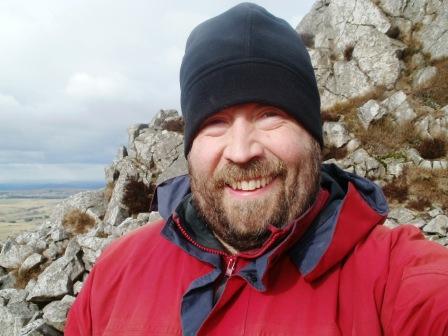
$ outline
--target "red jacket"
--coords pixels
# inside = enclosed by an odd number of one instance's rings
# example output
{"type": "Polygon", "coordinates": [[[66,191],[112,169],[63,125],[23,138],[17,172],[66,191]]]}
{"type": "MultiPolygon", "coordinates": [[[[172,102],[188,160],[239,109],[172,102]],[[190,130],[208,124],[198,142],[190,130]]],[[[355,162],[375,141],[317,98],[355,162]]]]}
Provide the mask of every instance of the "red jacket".
{"type": "Polygon", "coordinates": [[[104,252],[91,273],[69,314],[65,335],[320,335],[448,335],[448,250],[424,239],[418,229],[411,226],[404,226],[391,230],[382,226],[387,210],[381,193],[371,182],[328,166],[326,171],[334,176],[324,178],[323,191],[314,205],[305,215],[282,230],[272,229],[272,236],[261,249],[232,257],[219,250],[202,245],[181,215],[175,214],[164,223],[149,224],[118,240],[104,252]]]}

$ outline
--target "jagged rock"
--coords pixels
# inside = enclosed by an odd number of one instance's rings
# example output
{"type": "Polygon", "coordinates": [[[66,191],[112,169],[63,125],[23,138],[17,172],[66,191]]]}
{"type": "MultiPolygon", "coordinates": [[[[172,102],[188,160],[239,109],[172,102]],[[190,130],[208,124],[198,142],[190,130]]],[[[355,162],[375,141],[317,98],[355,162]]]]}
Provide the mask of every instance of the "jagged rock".
{"type": "Polygon", "coordinates": [[[398,224],[407,224],[414,219],[415,219],[415,215],[413,211],[410,210],[403,207],[399,207],[393,209],[389,212],[388,217],[395,220],[398,224]]]}
{"type": "Polygon", "coordinates": [[[0,255],[0,266],[9,269],[18,268],[26,258],[34,252],[33,248],[27,245],[20,245],[16,243],[14,239],[8,239],[3,246],[0,255]]]}
{"type": "Polygon", "coordinates": [[[51,238],[54,242],[57,242],[69,238],[69,234],[64,228],[60,227],[57,227],[53,229],[50,234],[51,238]]]}
{"type": "Polygon", "coordinates": [[[395,220],[388,218],[387,218],[384,223],[383,225],[387,227],[392,229],[399,226],[399,225],[395,220]]]}
{"type": "Polygon", "coordinates": [[[338,122],[324,122],[323,126],[323,130],[324,142],[327,146],[333,146],[338,148],[344,145],[351,139],[347,130],[344,125],[338,122]]]}
{"type": "Polygon", "coordinates": [[[65,255],[61,257],[48,266],[38,277],[36,283],[28,295],[27,300],[35,302],[44,301],[49,301],[60,298],[65,295],[71,292],[73,283],[84,271],[84,267],[79,261],[77,256],[72,257],[73,252],[70,251],[65,255]]]}
{"type": "Polygon", "coordinates": [[[44,261],[44,257],[40,254],[36,253],[34,253],[32,254],[26,258],[20,267],[18,273],[21,274],[22,274],[36,266],[40,264],[44,261]]]}
{"type": "Polygon", "coordinates": [[[188,165],[186,160],[183,154],[179,154],[178,158],[173,161],[170,166],[165,169],[165,170],[161,172],[157,179],[156,183],[158,184],[173,177],[185,174],[188,172],[188,165]]]}
{"type": "Polygon", "coordinates": [[[24,302],[19,303],[15,303],[10,306],[0,306],[0,336],[6,336],[19,335],[19,331],[24,325],[30,321],[38,310],[37,306],[28,304],[24,302]]]}
{"type": "Polygon", "coordinates": [[[184,125],[183,120],[176,110],[172,109],[161,109],[155,116],[149,124],[149,126],[157,130],[164,130],[176,132],[182,132],[184,125]]]}
{"type": "Polygon", "coordinates": [[[297,28],[298,33],[311,34],[314,38],[314,48],[319,51],[311,53],[312,62],[316,69],[318,84],[322,98],[322,108],[325,109],[340,101],[362,95],[374,90],[378,86],[392,88],[399,77],[401,69],[400,61],[398,55],[406,46],[399,41],[390,38],[385,34],[392,28],[389,20],[371,0],[362,0],[354,1],[336,0],[330,1],[322,0],[315,3],[310,13],[306,15],[297,28]],[[334,68],[328,65],[335,59],[334,68]]]}
{"type": "Polygon", "coordinates": [[[78,281],[74,284],[73,288],[73,292],[75,296],[80,292],[82,288],[84,283],[82,281],[78,281]]]}
{"type": "Polygon", "coordinates": [[[417,2],[422,2],[423,6],[422,8],[432,14],[426,15],[422,21],[422,28],[414,34],[422,44],[422,51],[430,55],[432,59],[440,59],[448,56],[448,7],[445,1],[429,1],[426,5],[426,1],[420,0],[417,2]],[[426,8],[431,7],[433,8],[426,8]]]}
{"type": "Polygon", "coordinates": [[[378,161],[374,158],[369,155],[366,150],[360,148],[353,153],[352,157],[354,168],[355,173],[361,176],[366,177],[373,179],[377,179],[383,177],[385,174],[385,169],[383,165],[378,161]]]}
{"type": "Polygon", "coordinates": [[[400,176],[403,172],[403,171],[407,164],[404,159],[400,159],[388,158],[383,161],[386,165],[386,170],[387,174],[391,176],[392,178],[400,176]]]}
{"type": "Polygon", "coordinates": [[[391,114],[396,122],[401,125],[408,121],[411,121],[417,116],[415,112],[409,102],[406,95],[403,91],[398,91],[388,98],[381,102],[381,104],[387,111],[387,113],[391,114]]]}
{"type": "Polygon", "coordinates": [[[429,82],[433,78],[437,75],[437,68],[433,66],[429,66],[419,70],[415,73],[413,77],[412,86],[415,88],[420,88],[427,87],[429,82]]]}
{"type": "Polygon", "coordinates": [[[358,109],[358,116],[364,128],[367,129],[372,121],[381,119],[387,111],[381,107],[375,100],[370,100],[367,102],[359,108],[358,109]]]}
{"type": "Polygon", "coordinates": [[[4,301],[5,305],[9,305],[15,303],[25,301],[27,295],[27,291],[23,289],[7,288],[8,289],[4,289],[0,290],[0,296],[4,301]]]}
{"type": "Polygon", "coordinates": [[[0,277],[0,290],[3,289],[13,288],[15,285],[17,280],[13,273],[11,272],[5,275],[0,277]]]}
{"type": "Polygon", "coordinates": [[[128,129],[128,153],[130,157],[134,157],[135,158],[136,153],[134,144],[135,138],[139,136],[140,132],[145,129],[150,125],[147,124],[137,124],[130,126],[128,129]]]}
{"type": "Polygon", "coordinates": [[[43,318],[47,323],[55,328],[60,331],[63,331],[64,329],[67,313],[69,309],[73,303],[75,299],[75,297],[69,295],[65,295],[62,300],[58,301],[54,301],[45,306],[43,310],[43,318]]]}
{"type": "Polygon", "coordinates": [[[112,195],[107,208],[104,218],[104,223],[110,225],[117,225],[120,223],[130,215],[128,210],[126,206],[122,202],[123,196],[126,185],[129,179],[133,178],[137,178],[140,174],[144,174],[143,171],[134,160],[128,157],[126,157],[118,163],[114,167],[119,173],[119,175],[115,182],[115,186],[113,190],[112,195]]]}
{"type": "Polygon", "coordinates": [[[435,217],[439,215],[443,214],[443,210],[439,208],[438,209],[437,207],[433,209],[428,212],[428,214],[429,216],[434,218],[435,217]]]}
{"type": "Polygon", "coordinates": [[[78,209],[84,212],[88,212],[88,214],[94,218],[97,223],[101,222],[101,220],[105,214],[106,207],[104,200],[104,190],[96,190],[94,191],[87,191],[78,193],[68,198],[60,203],[56,205],[51,215],[49,220],[53,225],[55,227],[62,226],[62,222],[64,217],[66,213],[73,209],[78,209]]]}
{"type": "Polygon", "coordinates": [[[123,159],[123,158],[128,156],[128,154],[127,150],[125,146],[120,146],[118,150],[117,151],[116,159],[119,160],[123,159]]]}
{"type": "Polygon", "coordinates": [[[445,236],[447,235],[448,225],[448,217],[444,215],[437,215],[436,217],[429,221],[427,225],[423,228],[423,231],[429,233],[436,233],[440,235],[445,236]]]}
{"type": "Polygon", "coordinates": [[[426,221],[420,218],[416,218],[411,220],[407,223],[422,229],[420,228],[424,227],[426,225],[426,221]]]}
{"type": "Polygon", "coordinates": [[[24,327],[20,329],[18,335],[23,336],[61,336],[62,332],[59,331],[50,326],[41,318],[33,321],[29,323],[24,327]]]}

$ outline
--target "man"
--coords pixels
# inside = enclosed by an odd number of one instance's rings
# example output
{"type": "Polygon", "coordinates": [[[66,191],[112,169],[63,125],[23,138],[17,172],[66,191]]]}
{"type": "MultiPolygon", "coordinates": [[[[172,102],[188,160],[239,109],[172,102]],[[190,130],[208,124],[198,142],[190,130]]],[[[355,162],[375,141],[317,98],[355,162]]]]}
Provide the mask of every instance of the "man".
{"type": "Polygon", "coordinates": [[[197,26],[188,39],[180,73],[182,111],[185,119],[185,153],[188,159],[191,192],[184,193],[186,177],[176,178],[160,186],[158,193],[159,211],[166,217],[165,221],[145,226],[116,242],[106,250],[96,264],[69,314],[66,335],[428,335],[448,335],[448,251],[439,245],[424,240],[418,229],[406,226],[391,230],[381,225],[387,215],[387,204],[380,189],[369,181],[331,166],[321,165],[322,136],[319,95],[309,56],[298,35],[287,23],[254,4],[243,3],[197,26]]]}

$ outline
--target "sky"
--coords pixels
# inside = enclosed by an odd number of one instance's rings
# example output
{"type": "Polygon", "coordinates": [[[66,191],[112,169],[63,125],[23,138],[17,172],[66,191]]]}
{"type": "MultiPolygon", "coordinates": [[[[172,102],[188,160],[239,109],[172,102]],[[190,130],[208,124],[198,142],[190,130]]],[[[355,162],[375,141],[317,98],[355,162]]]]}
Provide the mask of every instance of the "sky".
{"type": "MultiPolygon", "coordinates": [[[[127,128],[134,123],[148,123],[160,109],[175,109],[180,112],[180,95],[178,75],[186,40],[190,32],[197,24],[230,8],[240,2],[227,0],[207,1],[96,0],[0,0],[0,183],[104,181],[104,168],[112,162],[120,145],[127,145],[127,128]]],[[[314,0],[267,0],[256,2],[295,27],[311,8],[314,0]]]]}

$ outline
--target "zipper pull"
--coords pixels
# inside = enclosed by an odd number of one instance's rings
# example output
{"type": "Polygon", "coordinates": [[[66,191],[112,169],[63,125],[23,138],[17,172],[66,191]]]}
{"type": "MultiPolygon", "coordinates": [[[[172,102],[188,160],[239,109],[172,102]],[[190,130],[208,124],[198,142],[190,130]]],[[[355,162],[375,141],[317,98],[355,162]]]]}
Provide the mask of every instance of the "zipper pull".
{"type": "Polygon", "coordinates": [[[227,262],[226,272],[226,276],[229,277],[232,275],[235,269],[237,258],[233,256],[231,258],[230,256],[228,263],[227,262]]]}

